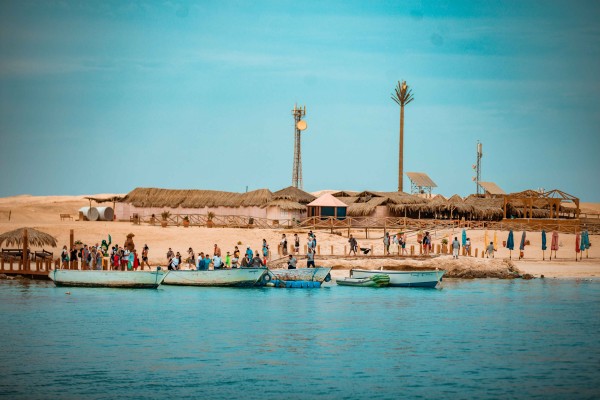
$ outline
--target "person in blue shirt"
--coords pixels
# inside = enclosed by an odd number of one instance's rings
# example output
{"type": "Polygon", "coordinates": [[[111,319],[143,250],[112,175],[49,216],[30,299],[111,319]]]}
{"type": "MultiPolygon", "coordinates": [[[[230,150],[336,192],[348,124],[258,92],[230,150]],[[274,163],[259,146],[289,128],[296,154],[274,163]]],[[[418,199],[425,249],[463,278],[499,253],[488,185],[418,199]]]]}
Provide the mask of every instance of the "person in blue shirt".
{"type": "Polygon", "coordinates": [[[202,252],[198,254],[197,265],[197,270],[204,270],[205,263],[204,259],[204,255],[202,252]]]}
{"type": "Polygon", "coordinates": [[[249,259],[252,259],[254,254],[253,253],[253,252],[250,247],[251,246],[247,246],[246,254],[247,254],[249,259]]]}

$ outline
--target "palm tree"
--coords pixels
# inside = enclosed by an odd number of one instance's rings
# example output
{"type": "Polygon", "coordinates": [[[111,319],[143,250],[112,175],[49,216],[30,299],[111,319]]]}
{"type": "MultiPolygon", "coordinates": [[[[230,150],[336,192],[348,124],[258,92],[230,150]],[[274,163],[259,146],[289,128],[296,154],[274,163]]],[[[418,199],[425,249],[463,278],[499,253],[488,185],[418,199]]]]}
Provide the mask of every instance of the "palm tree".
{"type": "Polygon", "coordinates": [[[398,82],[397,86],[392,94],[391,98],[400,106],[400,129],[399,152],[399,164],[398,187],[398,191],[401,192],[403,191],[403,153],[404,119],[404,106],[408,104],[415,99],[413,96],[412,91],[406,83],[406,81],[398,82]]]}

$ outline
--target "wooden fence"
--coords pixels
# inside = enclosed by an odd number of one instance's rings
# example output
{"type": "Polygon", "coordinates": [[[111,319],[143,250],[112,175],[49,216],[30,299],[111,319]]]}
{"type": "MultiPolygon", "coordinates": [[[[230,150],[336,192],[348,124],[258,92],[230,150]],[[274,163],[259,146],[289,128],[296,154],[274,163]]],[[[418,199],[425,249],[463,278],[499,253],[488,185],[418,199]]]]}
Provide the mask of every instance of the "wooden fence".
{"type": "Polygon", "coordinates": [[[458,229],[522,230],[531,231],[539,231],[543,229],[547,231],[557,231],[563,233],[574,233],[586,228],[590,234],[600,234],[600,217],[596,222],[589,218],[583,220],[575,219],[507,219],[499,221],[485,221],[438,219],[416,219],[404,217],[347,217],[343,219],[337,219],[333,217],[309,217],[301,220],[289,219],[282,219],[278,220],[244,216],[214,216],[210,220],[206,214],[172,214],[164,222],[162,218],[148,216],[136,218],[133,223],[147,223],[153,225],[160,225],[165,222],[169,226],[181,226],[185,224],[185,217],[189,222],[189,226],[274,229],[280,228],[287,229],[297,228],[301,229],[324,230],[334,231],[345,230],[350,234],[350,230],[365,229],[367,236],[369,229],[389,231],[401,231],[406,232],[427,231],[434,232],[439,230],[458,229]]]}

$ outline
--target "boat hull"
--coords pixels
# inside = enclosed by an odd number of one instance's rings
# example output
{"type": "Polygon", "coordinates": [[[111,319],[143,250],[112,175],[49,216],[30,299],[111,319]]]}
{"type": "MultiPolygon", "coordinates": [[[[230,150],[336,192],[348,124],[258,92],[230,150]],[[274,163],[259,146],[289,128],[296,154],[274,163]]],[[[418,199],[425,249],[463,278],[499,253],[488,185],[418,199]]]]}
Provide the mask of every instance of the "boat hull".
{"type": "Polygon", "coordinates": [[[377,274],[387,274],[390,278],[389,287],[414,287],[435,288],[442,279],[442,278],[446,271],[442,270],[412,271],[398,271],[376,270],[370,270],[354,269],[350,271],[353,278],[361,278],[370,277],[377,274]]]}
{"type": "Polygon", "coordinates": [[[390,279],[388,275],[384,274],[376,274],[370,277],[358,278],[349,278],[337,279],[336,282],[339,285],[344,286],[367,287],[384,287],[389,286],[390,279]]]}
{"type": "Polygon", "coordinates": [[[201,270],[189,270],[171,271],[162,284],[166,285],[191,286],[226,287],[252,287],[261,284],[264,276],[268,274],[267,268],[237,268],[233,269],[201,270]]]}
{"type": "Polygon", "coordinates": [[[269,272],[271,279],[283,281],[303,281],[328,282],[331,278],[330,274],[331,268],[327,267],[318,267],[314,268],[283,269],[270,269],[269,272]]]}
{"type": "Polygon", "coordinates": [[[65,270],[57,269],[49,272],[49,278],[54,281],[56,286],[75,287],[98,287],[121,288],[139,288],[148,289],[157,288],[168,274],[168,271],[142,271],[138,272],[132,271],[75,270],[65,270]]]}

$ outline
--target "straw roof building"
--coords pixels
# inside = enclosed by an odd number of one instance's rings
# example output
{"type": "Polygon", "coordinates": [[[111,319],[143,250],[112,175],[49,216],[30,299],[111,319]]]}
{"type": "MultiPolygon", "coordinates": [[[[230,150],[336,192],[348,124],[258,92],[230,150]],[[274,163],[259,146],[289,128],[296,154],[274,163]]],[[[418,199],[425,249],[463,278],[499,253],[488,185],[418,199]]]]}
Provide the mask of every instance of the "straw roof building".
{"type": "Polygon", "coordinates": [[[348,215],[358,217],[378,217],[401,216],[412,216],[419,211],[420,205],[428,203],[426,199],[413,195],[402,192],[388,192],[366,191],[358,193],[354,192],[343,191],[332,194],[332,195],[348,205],[348,215]]]}
{"type": "Polygon", "coordinates": [[[115,205],[115,213],[118,220],[128,220],[135,215],[142,217],[154,215],[158,216],[164,211],[168,211],[172,214],[207,214],[211,212],[218,216],[242,216],[274,219],[300,217],[306,213],[306,204],[314,199],[314,196],[299,189],[289,187],[273,193],[267,189],[260,189],[244,193],[194,189],[180,190],[153,188],[136,188],[118,201],[115,205]]]}

